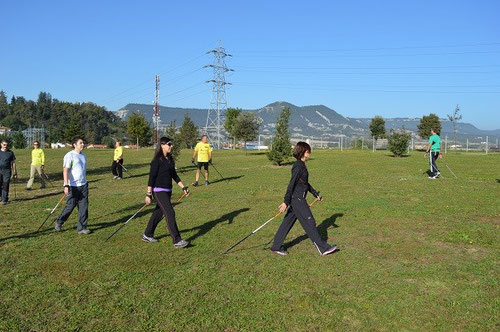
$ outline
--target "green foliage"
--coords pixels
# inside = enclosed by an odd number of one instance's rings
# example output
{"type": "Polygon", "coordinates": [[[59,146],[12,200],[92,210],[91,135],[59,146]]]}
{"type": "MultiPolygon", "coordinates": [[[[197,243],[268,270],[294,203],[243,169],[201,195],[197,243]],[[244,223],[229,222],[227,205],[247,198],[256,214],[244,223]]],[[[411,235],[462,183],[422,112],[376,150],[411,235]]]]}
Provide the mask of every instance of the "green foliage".
{"type": "Polygon", "coordinates": [[[172,150],[171,153],[174,160],[177,160],[180,155],[182,149],[185,142],[182,137],[182,136],[177,130],[176,125],[176,121],[171,121],[169,125],[167,127],[165,133],[166,136],[169,137],[173,144],[172,150]]]}
{"type": "Polygon", "coordinates": [[[151,141],[152,135],[152,131],[149,124],[142,114],[136,113],[132,113],[127,122],[127,130],[130,135],[135,139],[138,149],[139,145],[144,146],[149,145],[151,141]]]}
{"type": "Polygon", "coordinates": [[[458,103],[452,115],[447,115],[448,119],[452,122],[454,130],[454,138],[455,146],[457,143],[457,139],[458,125],[458,121],[462,119],[462,115],[460,113],[460,109],[458,103]]]}
{"type": "Polygon", "coordinates": [[[102,144],[106,145],[109,148],[115,148],[115,141],[109,136],[105,136],[102,140],[102,144]]]}
{"type": "Polygon", "coordinates": [[[25,139],[25,137],[21,131],[18,131],[11,135],[13,147],[17,149],[23,149],[27,147],[26,137],[25,139]]]}
{"type": "Polygon", "coordinates": [[[370,125],[369,126],[371,133],[371,135],[375,137],[375,139],[377,139],[385,136],[386,131],[385,126],[385,120],[380,116],[375,116],[371,121],[370,125]]]}
{"type": "Polygon", "coordinates": [[[363,143],[362,139],[358,138],[354,139],[352,143],[352,147],[355,149],[362,149],[362,145],[363,143]]]}
{"type": "Polygon", "coordinates": [[[430,132],[431,128],[436,128],[438,135],[441,131],[441,123],[438,116],[432,113],[427,116],[423,116],[420,120],[420,124],[417,125],[418,130],[418,134],[421,138],[425,139],[429,138],[431,134],[430,132]]]}
{"type": "Polygon", "coordinates": [[[70,143],[72,142],[74,138],[79,137],[83,138],[83,140],[87,143],[88,143],[84,134],[84,132],[77,120],[74,120],[70,122],[70,123],[67,127],[64,133],[64,137],[63,138],[65,142],[70,143]]]}
{"type": "Polygon", "coordinates": [[[0,124],[8,127],[15,131],[22,130],[30,126],[35,127],[44,127],[50,133],[46,137],[46,141],[56,142],[61,141],[69,142],[67,132],[76,130],[68,130],[68,124],[72,125],[76,123],[80,127],[81,131],[89,143],[93,143],[100,144],[105,136],[116,135],[118,134],[122,136],[125,132],[125,124],[112,112],[107,111],[104,107],[98,106],[92,103],[71,103],[59,101],[55,99],[48,93],[44,92],[40,92],[37,101],[26,100],[24,97],[12,97],[9,104],[4,92],[0,91],[0,124]]]}
{"type": "Polygon", "coordinates": [[[407,152],[409,145],[410,140],[412,135],[408,134],[404,129],[400,131],[391,130],[390,134],[388,137],[388,148],[396,157],[400,157],[402,155],[407,152]]]}
{"type": "Polygon", "coordinates": [[[271,150],[267,153],[268,159],[278,165],[279,165],[288,159],[292,156],[292,152],[288,129],[289,125],[290,111],[289,107],[284,107],[279,116],[276,126],[276,131],[274,137],[272,141],[272,145],[271,150]]]}
{"type": "Polygon", "coordinates": [[[228,108],[226,111],[224,126],[225,129],[228,133],[230,138],[235,138],[233,129],[234,123],[236,119],[242,112],[242,110],[238,108],[228,108]]]}
{"type": "Polygon", "coordinates": [[[4,134],[0,135],[0,141],[2,140],[6,140],[8,143],[10,148],[12,145],[12,140],[10,136],[6,135],[2,135],[4,134]]]}
{"type": "Polygon", "coordinates": [[[180,131],[179,137],[178,148],[185,148],[192,149],[196,145],[198,137],[198,129],[190,117],[186,115],[181,126],[180,131]]]}
{"type": "Polygon", "coordinates": [[[233,124],[232,129],[235,140],[243,140],[246,147],[246,142],[256,139],[258,132],[259,126],[260,128],[261,119],[255,116],[255,114],[251,112],[242,113],[235,118],[233,124]]]}

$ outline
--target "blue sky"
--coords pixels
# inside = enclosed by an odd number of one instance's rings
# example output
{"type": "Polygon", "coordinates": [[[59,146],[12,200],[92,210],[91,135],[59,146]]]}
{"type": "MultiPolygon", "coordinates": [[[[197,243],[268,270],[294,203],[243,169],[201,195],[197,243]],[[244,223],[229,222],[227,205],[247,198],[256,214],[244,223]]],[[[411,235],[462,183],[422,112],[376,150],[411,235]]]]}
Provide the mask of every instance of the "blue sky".
{"type": "Polygon", "coordinates": [[[3,2],[0,7],[0,88],[8,94],[35,99],[40,91],[50,92],[56,99],[70,101],[92,101],[114,111],[128,103],[151,103],[154,98],[154,75],[161,74],[160,104],[167,106],[209,108],[212,87],[204,81],[212,78],[212,71],[201,68],[214,60],[205,52],[217,46],[219,40],[232,57],[227,59],[227,66],[236,70],[226,78],[233,84],[227,91],[228,106],[255,109],[280,99],[298,105],[324,104],[345,116],[356,117],[420,117],[431,112],[445,118],[459,103],[464,120],[482,129],[500,129],[500,1],[183,1],[18,1],[3,2]]]}

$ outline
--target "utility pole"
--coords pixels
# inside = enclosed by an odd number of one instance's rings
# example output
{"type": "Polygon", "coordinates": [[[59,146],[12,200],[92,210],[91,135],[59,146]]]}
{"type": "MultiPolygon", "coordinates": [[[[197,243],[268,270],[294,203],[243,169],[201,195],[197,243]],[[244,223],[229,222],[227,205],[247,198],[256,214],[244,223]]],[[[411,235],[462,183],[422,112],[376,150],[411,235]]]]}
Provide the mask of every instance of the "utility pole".
{"type": "Polygon", "coordinates": [[[155,79],[155,95],[154,106],[153,119],[153,123],[155,128],[153,140],[155,144],[158,144],[159,142],[160,137],[159,133],[160,129],[159,130],[160,122],[160,108],[159,104],[160,82],[160,76],[156,74],[155,79]]]}
{"type": "Polygon", "coordinates": [[[204,132],[210,139],[215,148],[218,149],[222,148],[221,142],[224,116],[227,108],[226,91],[225,86],[232,84],[225,81],[225,73],[235,70],[227,68],[224,58],[233,56],[226,53],[225,49],[222,46],[219,40],[219,46],[216,48],[207,52],[207,54],[212,53],[214,56],[214,60],[213,64],[204,66],[203,68],[213,68],[213,72],[214,78],[211,80],[207,80],[206,83],[213,83],[212,92],[212,97],[207,116],[206,124],[204,132]]]}

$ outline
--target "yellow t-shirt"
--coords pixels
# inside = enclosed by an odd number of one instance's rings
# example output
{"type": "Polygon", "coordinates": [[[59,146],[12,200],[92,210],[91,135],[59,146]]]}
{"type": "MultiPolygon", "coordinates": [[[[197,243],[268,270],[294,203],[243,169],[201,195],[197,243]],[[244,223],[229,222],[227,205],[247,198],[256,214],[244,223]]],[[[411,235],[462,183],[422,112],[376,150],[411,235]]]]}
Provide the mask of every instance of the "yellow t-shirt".
{"type": "Polygon", "coordinates": [[[32,165],[37,166],[39,166],[44,165],[45,159],[44,153],[42,149],[38,148],[32,150],[32,165]]]}
{"type": "Polygon", "coordinates": [[[123,149],[123,147],[121,146],[116,148],[115,147],[114,154],[114,159],[115,161],[119,159],[122,159],[123,149]]]}
{"type": "Polygon", "coordinates": [[[198,162],[208,162],[209,160],[209,154],[212,151],[209,143],[198,142],[195,148],[196,153],[197,151],[198,156],[197,158],[198,162]]]}

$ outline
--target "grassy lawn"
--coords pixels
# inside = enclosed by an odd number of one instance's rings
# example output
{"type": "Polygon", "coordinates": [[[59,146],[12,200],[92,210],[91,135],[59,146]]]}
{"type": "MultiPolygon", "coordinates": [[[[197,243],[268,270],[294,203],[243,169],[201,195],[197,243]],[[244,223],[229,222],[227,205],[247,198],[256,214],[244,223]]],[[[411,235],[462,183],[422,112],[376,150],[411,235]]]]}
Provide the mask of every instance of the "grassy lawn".
{"type": "MultiPolygon", "coordinates": [[[[499,297],[500,154],[450,154],[444,159],[457,175],[456,180],[439,159],[438,164],[444,177],[434,181],[427,179],[428,160],[416,153],[404,158],[391,158],[387,152],[347,151],[314,151],[308,165],[311,183],[326,199],[312,208],[320,232],[341,248],[340,252],[321,258],[298,222],[287,237],[288,257],[273,255],[268,249],[281,218],[270,223],[227,255],[220,254],[276,213],[290,177],[290,166],[279,167],[271,166],[264,153],[235,151],[216,151],[213,156],[216,167],[231,183],[220,181],[217,172],[212,173],[212,185],[192,188],[192,194],[175,207],[182,238],[192,241],[193,246],[186,249],[174,249],[163,220],[155,235],[162,240],[154,245],[139,240],[154,206],[142,212],[106,243],[106,238],[143,205],[152,150],[125,151],[125,165],[133,175],[114,182],[110,171],[113,150],[86,151],[90,184],[89,227],[94,233],[85,237],[76,233],[77,210],[73,212],[61,233],[53,233],[53,219],[63,210],[61,205],[40,233],[33,233],[58,201],[62,191],[61,163],[65,150],[46,150],[48,174],[58,187],[40,190],[38,181],[30,193],[24,190],[29,172],[30,155],[27,151],[16,151],[21,179],[17,183],[17,201],[11,189],[11,204],[0,208],[0,331],[161,331],[217,331],[380,330],[499,330],[499,297]]],[[[188,151],[184,151],[178,163],[180,177],[186,183],[193,183],[194,172],[188,151]]],[[[180,189],[176,186],[173,197],[181,197],[180,189]]]]}

